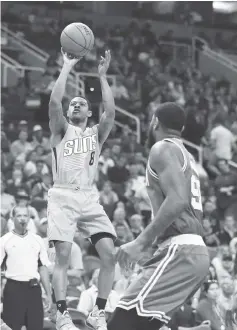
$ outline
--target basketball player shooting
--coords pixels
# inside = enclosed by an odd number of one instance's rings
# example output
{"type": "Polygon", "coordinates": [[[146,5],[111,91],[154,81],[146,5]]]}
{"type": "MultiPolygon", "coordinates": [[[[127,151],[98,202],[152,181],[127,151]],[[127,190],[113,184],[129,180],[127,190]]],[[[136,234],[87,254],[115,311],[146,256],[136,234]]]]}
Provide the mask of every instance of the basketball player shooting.
{"type": "Polygon", "coordinates": [[[102,146],[109,134],[114,123],[115,113],[115,107],[113,95],[106,78],[106,73],[109,67],[111,58],[110,51],[106,51],[99,64],[98,71],[102,92],[104,111],[98,125],[88,128],[86,124],[92,113],[88,100],[81,96],[73,98],[70,102],[67,114],[67,119],[63,116],[62,102],[69,73],[79,59],[71,58],[62,51],[64,63],[60,74],[53,88],[49,104],[49,112],[53,161],[52,165],[53,171],[54,187],[48,192],[48,237],[50,242],[54,242],[56,253],[56,263],[53,275],[53,287],[57,305],[56,330],[72,330],[77,329],[74,325],[67,310],[66,302],[67,270],[70,257],[72,243],[77,226],[85,238],[89,238],[97,250],[101,260],[98,288],[98,297],[94,308],[87,321],[90,326],[97,330],[107,330],[104,311],[107,299],[113,284],[115,263],[114,240],[116,236],[115,230],[99,202],[99,196],[93,187],[99,156],[102,146]]]}
{"type": "Polygon", "coordinates": [[[185,148],[181,139],[181,132],[185,123],[185,114],[183,109],[174,103],[165,103],[160,105],[153,117],[150,127],[149,139],[157,142],[151,147],[146,172],[146,185],[151,204],[153,219],[144,231],[133,241],[121,246],[117,254],[117,258],[121,266],[127,268],[140,260],[144,251],[153,245],[155,251],[151,258],[146,262],[137,278],[131,283],[118,305],[108,325],[108,330],[157,330],[163,325],[169,322],[174,311],[179,307],[183,305],[185,301],[195,293],[207,276],[209,267],[209,257],[207,248],[202,238],[202,209],[199,179],[194,159],[185,148]]]}

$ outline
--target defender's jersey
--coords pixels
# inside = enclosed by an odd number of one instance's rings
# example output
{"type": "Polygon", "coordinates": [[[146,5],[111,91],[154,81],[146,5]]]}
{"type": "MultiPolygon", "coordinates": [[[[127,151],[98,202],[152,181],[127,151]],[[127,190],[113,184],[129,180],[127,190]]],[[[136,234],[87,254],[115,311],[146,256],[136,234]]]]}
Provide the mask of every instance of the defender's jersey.
{"type": "Polygon", "coordinates": [[[98,127],[96,125],[91,128],[87,127],[83,132],[81,128],[69,124],[66,132],[60,143],[52,149],[52,163],[54,184],[70,185],[75,184],[82,188],[91,188],[95,179],[100,151],[100,148],[98,138],[98,127]]]}
{"type": "MultiPolygon", "coordinates": [[[[185,179],[183,184],[186,185],[189,192],[189,204],[185,211],[167,228],[158,241],[162,241],[172,236],[183,234],[194,234],[203,235],[202,218],[202,203],[200,189],[200,184],[199,177],[194,158],[185,148],[181,140],[174,138],[166,139],[162,140],[168,143],[173,143],[179,148],[182,153],[184,161],[182,169],[185,175],[185,179]]],[[[155,215],[166,197],[161,189],[159,182],[159,177],[151,167],[148,160],[146,172],[146,181],[147,191],[150,199],[152,211],[153,215],[155,215]]]]}

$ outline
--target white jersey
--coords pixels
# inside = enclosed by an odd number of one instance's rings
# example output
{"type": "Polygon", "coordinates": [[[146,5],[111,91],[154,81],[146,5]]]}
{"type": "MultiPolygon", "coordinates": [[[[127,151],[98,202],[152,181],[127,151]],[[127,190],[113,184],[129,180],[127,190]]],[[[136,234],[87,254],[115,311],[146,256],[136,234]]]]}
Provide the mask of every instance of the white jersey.
{"type": "Polygon", "coordinates": [[[76,185],[81,188],[91,188],[94,182],[96,174],[100,150],[98,138],[98,125],[96,125],[91,128],[87,127],[83,132],[81,128],[69,124],[66,132],[60,143],[52,149],[52,164],[54,184],[67,185],[76,185]]]}

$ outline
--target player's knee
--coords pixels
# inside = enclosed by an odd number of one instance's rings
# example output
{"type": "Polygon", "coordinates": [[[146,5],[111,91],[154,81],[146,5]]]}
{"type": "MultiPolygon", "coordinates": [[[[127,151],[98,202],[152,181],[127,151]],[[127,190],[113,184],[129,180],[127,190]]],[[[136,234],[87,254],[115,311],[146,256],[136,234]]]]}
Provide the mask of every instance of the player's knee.
{"type": "Polygon", "coordinates": [[[69,263],[71,251],[71,243],[65,242],[61,242],[57,244],[55,244],[56,252],[56,264],[59,266],[63,267],[67,267],[69,263]]]}
{"type": "Polygon", "coordinates": [[[100,260],[101,258],[101,266],[107,268],[111,268],[115,267],[116,261],[115,255],[115,251],[114,250],[110,250],[108,251],[107,251],[101,255],[100,260]]]}

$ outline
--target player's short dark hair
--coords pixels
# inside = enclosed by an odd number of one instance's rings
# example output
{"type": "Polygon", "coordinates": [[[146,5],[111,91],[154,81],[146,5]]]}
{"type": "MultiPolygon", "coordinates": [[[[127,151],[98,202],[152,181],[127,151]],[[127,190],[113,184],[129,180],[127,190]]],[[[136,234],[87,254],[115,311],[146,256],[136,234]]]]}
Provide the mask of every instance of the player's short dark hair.
{"type": "Polygon", "coordinates": [[[177,104],[173,102],[167,102],[160,105],[159,106],[155,113],[156,116],[164,128],[179,131],[181,131],[185,124],[186,118],[186,114],[183,108],[177,104]]]}

